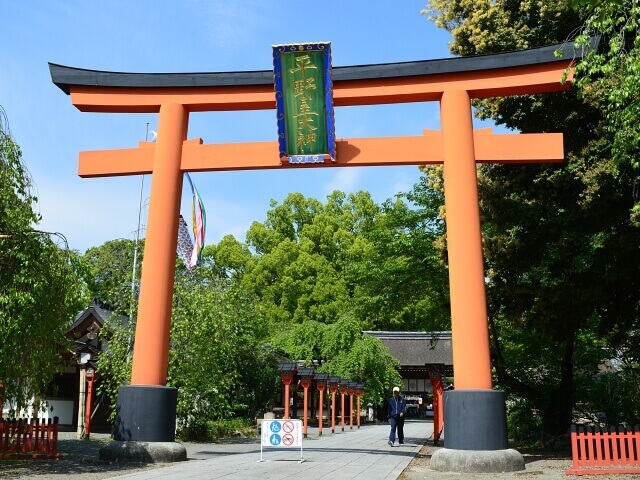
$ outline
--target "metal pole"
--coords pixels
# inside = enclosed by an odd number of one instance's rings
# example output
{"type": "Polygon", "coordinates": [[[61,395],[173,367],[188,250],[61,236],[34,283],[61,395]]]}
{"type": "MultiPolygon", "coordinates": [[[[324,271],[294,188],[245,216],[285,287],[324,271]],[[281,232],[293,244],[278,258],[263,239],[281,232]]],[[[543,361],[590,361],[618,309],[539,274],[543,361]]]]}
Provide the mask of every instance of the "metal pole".
{"type": "MultiPolygon", "coordinates": [[[[135,296],[135,281],[137,265],[137,256],[138,252],[141,217],[142,203],[144,183],[144,173],[141,177],[140,191],[139,196],[139,205],[137,226],[134,250],[134,255],[132,272],[131,287],[132,296],[131,303],[131,313],[130,317],[133,318],[133,308],[135,296]]],[[[149,123],[150,122],[146,122],[145,142],[148,142],[149,123]]]]}

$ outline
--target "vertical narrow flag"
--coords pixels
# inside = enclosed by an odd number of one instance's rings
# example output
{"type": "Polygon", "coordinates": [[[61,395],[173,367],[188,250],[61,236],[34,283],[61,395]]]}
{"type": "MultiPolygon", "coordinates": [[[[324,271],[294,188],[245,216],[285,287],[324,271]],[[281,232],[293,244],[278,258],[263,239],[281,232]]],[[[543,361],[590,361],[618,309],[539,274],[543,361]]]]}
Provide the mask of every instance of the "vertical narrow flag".
{"type": "Polygon", "coordinates": [[[187,224],[182,215],[180,215],[179,218],[178,233],[177,254],[188,270],[192,270],[190,262],[194,246],[187,224]]]}
{"type": "Polygon", "coordinates": [[[193,197],[192,202],[192,225],[194,236],[194,244],[189,266],[190,268],[194,268],[201,260],[205,241],[206,219],[206,212],[200,196],[191,179],[189,174],[185,171],[185,176],[189,182],[192,192],[193,197]]]}

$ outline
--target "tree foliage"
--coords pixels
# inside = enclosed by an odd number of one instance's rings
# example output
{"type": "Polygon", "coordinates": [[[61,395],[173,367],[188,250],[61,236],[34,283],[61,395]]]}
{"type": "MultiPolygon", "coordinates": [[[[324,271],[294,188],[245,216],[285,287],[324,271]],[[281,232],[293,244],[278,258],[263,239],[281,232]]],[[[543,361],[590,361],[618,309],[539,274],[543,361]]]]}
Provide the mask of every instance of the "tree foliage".
{"type": "Polygon", "coordinates": [[[424,330],[448,324],[448,310],[446,270],[434,245],[438,233],[426,212],[413,210],[403,201],[387,202],[381,206],[375,204],[367,192],[348,195],[334,191],[325,205],[296,193],[288,196],[281,205],[273,204],[265,223],[254,222],[247,235],[248,245],[258,253],[248,264],[242,282],[259,297],[266,317],[272,319],[276,327],[309,320],[330,325],[347,312],[360,320],[362,329],[413,329],[424,330]]]}
{"type": "MultiPolygon", "coordinates": [[[[602,1],[588,0],[573,0],[573,5],[577,11],[586,12],[587,16],[584,26],[575,40],[578,47],[587,49],[586,57],[576,67],[577,83],[585,99],[603,112],[604,119],[600,127],[605,135],[611,138],[611,156],[619,169],[631,169],[636,179],[636,187],[640,182],[640,127],[638,123],[640,116],[640,0],[606,0],[602,1]],[[597,35],[601,36],[599,49],[588,49],[590,38],[597,35]]],[[[636,224],[640,224],[640,195],[636,191],[632,213],[632,219],[636,224]]]]}
{"type": "MultiPolygon", "coordinates": [[[[82,291],[68,247],[62,249],[52,240],[52,235],[34,229],[40,219],[35,209],[38,200],[32,192],[33,186],[19,147],[10,134],[4,113],[0,109],[0,403],[4,400],[12,401],[18,414],[21,408],[27,407],[31,398],[44,394],[49,383],[65,362],[64,353],[68,348],[63,338],[70,321],[80,309],[83,302],[82,291]]],[[[53,238],[64,239],[59,233],[53,238]]]]}
{"type": "Polygon", "coordinates": [[[256,311],[254,302],[245,293],[222,282],[203,282],[195,276],[188,274],[178,277],[174,299],[171,335],[172,346],[170,353],[168,384],[179,389],[178,416],[180,428],[186,427],[194,420],[219,420],[237,412],[251,418],[258,409],[265,409],[268,402],[275,395],[276,381],[278,377],[277,362],[264,347],[264,321],[256,311]]]}
{"type": "MultiPolygon", "coordinates": [[[[412,208],[402,199],[377,206],[366,192],[349,195],[336,191],[323,203],[294,192],[280,204],[273,201],[264,223],[254,222],[248,232],[246,245],[227,235],[216,245],[207,245],[201,265],[192,273],[177,267],[172,321],[169,384],[179,387],[178,420],[182,429],[198,429],[198,420],[218,420],[232,413],[249,416],[273,402],[278,379],[276,351],[292,359],[318,363],[325,372],[365,383],[364,401],[380,402],[392,386],[399,384],[398,364],[378,339],[362,335],[362,329],[441,329],[448,324],[446,267],[433,243],[443,225],[429,215],[438,210],[436,194],[429,207],[412,208]]],[[[96,295],[122,308],[128,298],[129,246],[125,241],[114,241],[88,251],[85,256],[96,295]]],[[[118,383],[128,381],[132,328],[115,323],[109,325],[110,352],[99,365],[103,374],[112,375],[115,380],[107,385],[114,399],[118,383]]]]}
{"type": "Polygon", "coordinates": [[[85,253],[82,259],[85,266],[85,281],[93,297],[98,299],[116,313],[122,315],[131,315],[132,308],[135,308],[137,297],[136,291],[140,276],[144,249],[144,240],[139,241],[136,274],[133,291],[132,286],[133,263],[136,246],[135,241],[124,239],[115,239],[107,242],[100,246],[90,248],[85,253]]]}
{"type": "MultiPolygon", "coordinates": [[[[542,415],[542,428],[549,433],[563,433],[571,421],[573,409],[588,396],[585,387],[613,347],[624,344],[624,333],[637,328],[640,284],[640,273],[634,258],[638,258],[638,232],[628,216],[633,206],[637,179],[629,168],[620,168],[614,158],[614,138],[606,127],[607,110],[602,108],[602,92],[595,95],[600,101],[581,95],[575,87],[566,92],[535,96],[518,96],[485,100],[475,104],[478,115],[522,132],[560,131],[565,134],[566,162],[558,166],[513,166],[491,165],[478,168],[492,340],[492,357],[499,384],[512,394],[528,399],[542,415]],[[593,337],[607,338],[609,350],[591,341],[593,337]]],[[[554,2],[543,0],[520,2],[507,1],[431,0],[426,11],[436,23],[453,33],[452,52],[462,55],[487,54],[562,42],[584,23],[585,16],[572,10],[569,1],[554,2]]]]}
{"type": "Polygon", "coordinates": [[[247,236],[248,244],[258,253],[248,261],[240,283],[255,293],[265,317],[270,319],[274,345],[292,359],[320,362],[322,371],[365,383],[364,396],[367,401],[378,402],[399,379],[397,364],[379,340],[361,334],[361,330],[376,329],[441,329],[449,323],[446,269],[434,244],[442,226],[432,215],[437,209],[435,200],[427,207],[415,209],[399,199],[376,206],[367,192],[348,195],[334,191],[324,204],[296,193],[289,195],[280,206],[273,202],[265,223],[254,222],[247,236]]]}

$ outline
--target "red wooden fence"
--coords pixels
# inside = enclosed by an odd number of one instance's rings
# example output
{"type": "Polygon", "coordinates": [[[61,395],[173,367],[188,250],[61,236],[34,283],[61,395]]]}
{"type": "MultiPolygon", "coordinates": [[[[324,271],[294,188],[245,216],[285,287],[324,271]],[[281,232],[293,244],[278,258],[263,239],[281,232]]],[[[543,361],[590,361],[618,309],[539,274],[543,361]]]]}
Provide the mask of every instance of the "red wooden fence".
{"type": "Polygon", "coordinates": [[[26,419],[12,420],[4,420],[0,418],[0,458],[42,458],[46,459],[61,458],[61,454],[57,453],[58,431],[58,417],[54,417],[53,423],[50,418],[47,422],[34,419],[30,421],[26,419]]]}
{"type": "Polygon", "coordinates": [[[610,427],[609,431],[603,431],[599,428],[589,427],[577,427],[575,425],[571,427],[571,436],[573,465],[571,469],[566,470],[567,475],[625,474],[640,474],[640,429],[637,425],[634,429],[620,427],[610,427]]]}

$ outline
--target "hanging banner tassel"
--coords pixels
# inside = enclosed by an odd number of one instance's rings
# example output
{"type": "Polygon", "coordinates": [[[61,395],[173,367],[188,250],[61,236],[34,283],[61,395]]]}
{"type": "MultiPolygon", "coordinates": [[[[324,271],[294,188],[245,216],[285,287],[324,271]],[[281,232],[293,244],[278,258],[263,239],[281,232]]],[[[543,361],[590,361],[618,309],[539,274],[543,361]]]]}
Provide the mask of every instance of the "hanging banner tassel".
{"type": "Polygon", "coordinates": [[[206,212],[201,198],[191,179],[190,175],[185,172],[185,176],[189,182],[192,192],[193,197],[192,202],[192,226],[195,239],[189,265],[191,269],[198,265],[202,259],[203,250],[205,242],[206,218],[206,212]]]}
{"type": "Polygon", "coordinates": [[[177,252],[178,256],[182,261],[188,270],[192,270],[191,261],[191,257],[194,247],[188,227],[188,225],[181,214],[178,221],[178,235],[177,252]]]}

